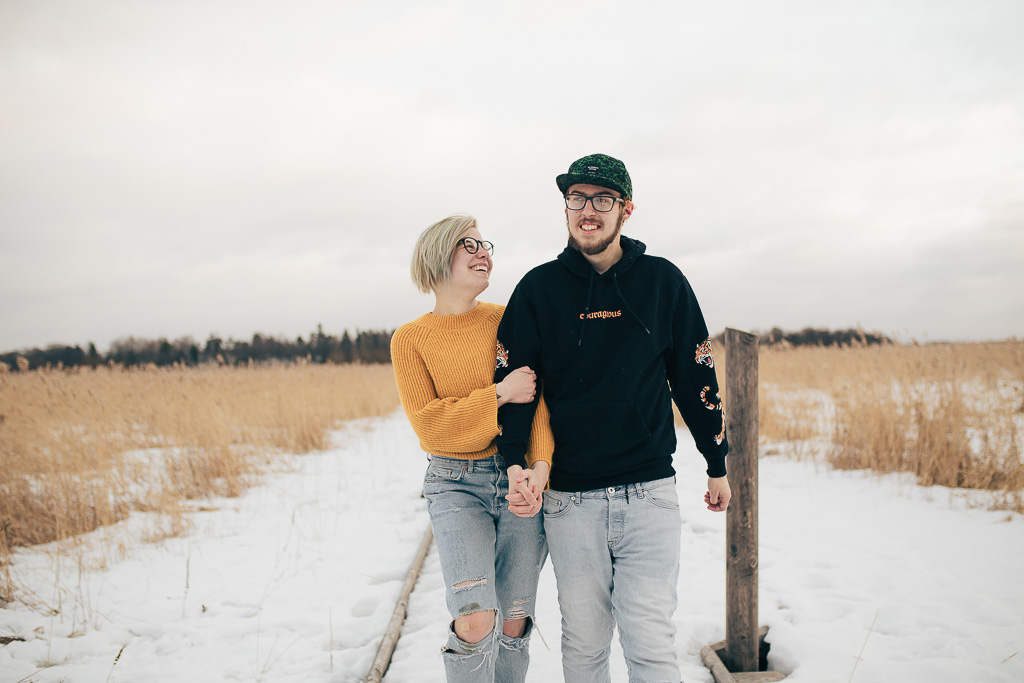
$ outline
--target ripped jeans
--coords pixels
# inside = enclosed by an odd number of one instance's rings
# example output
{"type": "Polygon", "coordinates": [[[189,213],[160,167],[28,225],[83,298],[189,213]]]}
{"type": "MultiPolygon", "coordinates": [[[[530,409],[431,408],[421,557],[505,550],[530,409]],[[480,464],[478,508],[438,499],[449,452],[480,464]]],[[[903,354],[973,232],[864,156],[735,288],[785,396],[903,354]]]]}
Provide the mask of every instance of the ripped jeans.
{"type": "Polygon", "coordinates": [[[448,630],[448,640],[442,651],[448,683],[523,683],[529,662],[529,646],[539,574],[547,555],[542,514],[523,519],[511,513],[504,497],[508,491],[507,473],[499,455],[478,460],[463,460],[431,455],[424,482],[424,491],[446,588],[446,603],[453,619],[448,630]],[[494,630],[478,643],[463,642],[454,632],[454,618],[482,611],[496,611],[494,630]],[[502,633],[503,621],[527,618],[526,631],[517,639],[502,633]]]}

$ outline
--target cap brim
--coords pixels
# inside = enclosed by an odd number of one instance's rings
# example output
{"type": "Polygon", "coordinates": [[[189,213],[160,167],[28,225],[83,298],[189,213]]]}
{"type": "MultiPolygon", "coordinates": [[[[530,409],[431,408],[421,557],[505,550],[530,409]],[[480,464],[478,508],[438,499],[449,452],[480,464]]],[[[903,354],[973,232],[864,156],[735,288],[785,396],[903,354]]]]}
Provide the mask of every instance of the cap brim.
{"type": "Polygon", "coordinates": [[[628,198],[624,189],[621,185],[609,179],[590,175],[574,174],[565,173],[556,177],[556,185],[563,195],[567,192],[570,187],[576,184],[586,184],[599,186],[614,190],[620,193],[624,198],[628,198]]]}

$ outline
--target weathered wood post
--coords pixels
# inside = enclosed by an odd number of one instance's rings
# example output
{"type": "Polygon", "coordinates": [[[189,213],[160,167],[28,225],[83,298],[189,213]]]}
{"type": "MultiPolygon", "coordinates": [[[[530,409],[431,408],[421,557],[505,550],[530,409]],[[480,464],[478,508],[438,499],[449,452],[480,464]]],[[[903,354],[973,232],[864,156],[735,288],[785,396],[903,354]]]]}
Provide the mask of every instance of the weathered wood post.
{"type": "Polygon", "coordinates": [[[725,334],[727,364],[726,393],[729,403],[726,414],[726,426],[730,449],[728,460],[730,486],[734,500],[727,511],[726,624],[726,664],[733,671],[758,672],[757,604],[758,522],[757,506],[758,444],[758,338],[754,335],[727,327],[725,334]]]}
{"type": "Polygon", "coordinates": [[[761,644],[767,633],[767,628],[757,626],[758,584],[758,339],[755,335],[727,327],[725,333],[726,371],[726,427],[730,450],[727,459],[732,500],[726,514],[726,640],[702,647],[702,659],[719,683],[780,681],[785,676],[779,672],[760,672],[760,656],[761,644]]]}

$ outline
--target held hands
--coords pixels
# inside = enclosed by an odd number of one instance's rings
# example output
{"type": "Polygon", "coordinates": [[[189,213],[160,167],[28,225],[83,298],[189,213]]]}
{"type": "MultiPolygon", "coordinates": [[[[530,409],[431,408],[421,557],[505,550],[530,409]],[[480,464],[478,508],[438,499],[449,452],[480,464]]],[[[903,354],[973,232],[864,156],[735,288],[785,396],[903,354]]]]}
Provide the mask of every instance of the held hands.
{"type": "Polygon", "coordinates": [[[496,385],[499,407],[505,403],[530,403],[534,398],[536,391],[536,373],[528,367],[524,366],[513,371],[503,380],[496,385]]]}
{"type": "Polygon", "coordinates": [[[521,517],[531,517],[541,510],[543,499],[543,491],[547,484],[549,472],[549,464],[543,461],[536,462],[532,469],[523,469],[517,465],[508,467],[509,493],[505,498],[509,503],[509,510],[514,514],[521,517]]]}
{"type": "Polygon", "coordinates": [[[703,497],[708,510],[719,512],[725,511],[728,507],[732,496],[727,477],[724,476],[719,478],[708,478],[708,490],[703,497]]]}

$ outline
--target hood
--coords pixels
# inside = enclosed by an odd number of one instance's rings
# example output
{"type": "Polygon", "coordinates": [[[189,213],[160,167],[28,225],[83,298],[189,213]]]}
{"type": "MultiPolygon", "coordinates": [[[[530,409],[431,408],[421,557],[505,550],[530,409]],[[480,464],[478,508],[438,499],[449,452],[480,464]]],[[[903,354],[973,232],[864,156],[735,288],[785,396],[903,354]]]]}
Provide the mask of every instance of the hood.
{"type": "Polygon", "coordinates": [[[623,296],[617,280],[618,276],[629,270],[640,256],[645,253],[646,247],[642,242],[620,235],[620,244],[623,250],[623,255],[612,267],[602,274],[597,273],[583,254],[568,244],[556,259],[574,275],[587,281],[588,285],[584,309],[584,314],[581,318],[578,346],[582,346],[586,324],[585,314],[589,313],[594,279],[610,279],[618,296],[633,319],[649,334],[651,333],[646,324],[633,310],[623,296]]]}
{"type": "Polygon", "coordinates": [[[611,277],[626,272],[646,250],[645,243],[620,235],[620,244],[623,250],[623,256],[609,270],[601,274],[596,273],[590,263],[583,254],[568,244],[556,259],[573,274],[583,279],[588,279],[592,276],[599,278],[611,277]]]}

